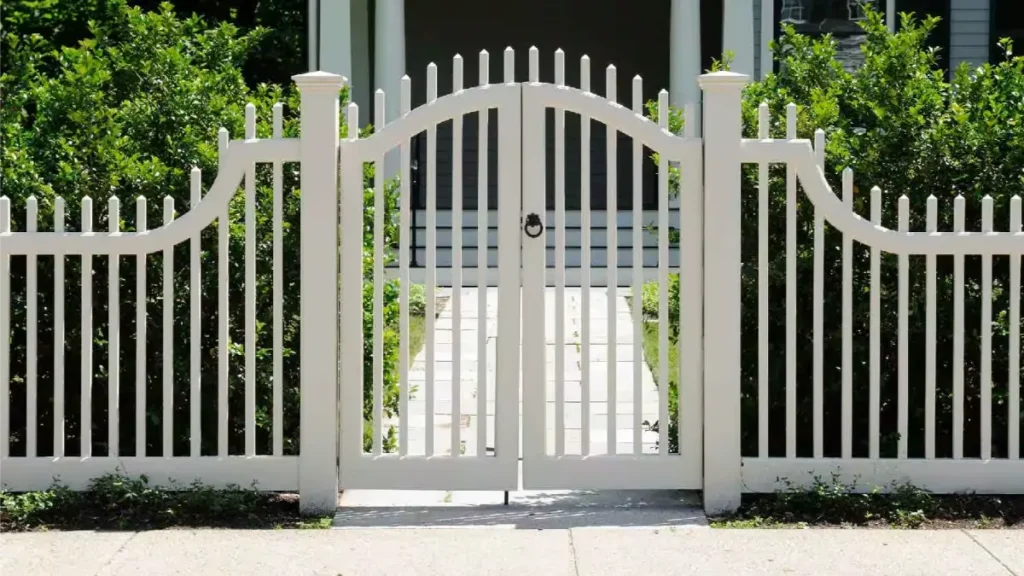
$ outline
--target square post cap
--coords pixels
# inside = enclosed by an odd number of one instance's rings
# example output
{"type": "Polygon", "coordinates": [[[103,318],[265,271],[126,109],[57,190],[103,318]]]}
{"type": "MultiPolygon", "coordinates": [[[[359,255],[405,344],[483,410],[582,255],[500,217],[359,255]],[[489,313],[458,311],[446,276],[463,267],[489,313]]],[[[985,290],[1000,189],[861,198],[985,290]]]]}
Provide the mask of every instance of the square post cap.
{"type": "Polygon", "coordinates": [[[311,90],[331,90],[335,91],[340,90],[343,86],[348,84],[348,79],[340,75],[328,72],[320,71],[316,71],[297,75],[292,77],[300,91],[311,90]]]}
{"type": "Polygon", "coordinates": [[[749,83],[751,77],[745,74],[727,71],[720,71],[703,74],[698,77],[698,82],[701,88],[705,90],[710,89],[736,87],[741,88],[749,83]]]}

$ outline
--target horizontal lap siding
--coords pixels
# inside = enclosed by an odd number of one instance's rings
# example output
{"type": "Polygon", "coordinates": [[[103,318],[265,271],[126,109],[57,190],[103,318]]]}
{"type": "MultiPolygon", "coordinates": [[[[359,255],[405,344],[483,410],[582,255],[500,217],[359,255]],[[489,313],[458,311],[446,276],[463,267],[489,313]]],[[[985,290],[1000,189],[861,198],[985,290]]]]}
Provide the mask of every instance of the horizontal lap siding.
{"type": "Polygon", "coordinates": [[[987,62],[989,58],[991,14],[990,10],[990,0],[951,0],[950,19],[950,54],[951,68],[955,68],[964,62],[973,67],[987,62]]]}

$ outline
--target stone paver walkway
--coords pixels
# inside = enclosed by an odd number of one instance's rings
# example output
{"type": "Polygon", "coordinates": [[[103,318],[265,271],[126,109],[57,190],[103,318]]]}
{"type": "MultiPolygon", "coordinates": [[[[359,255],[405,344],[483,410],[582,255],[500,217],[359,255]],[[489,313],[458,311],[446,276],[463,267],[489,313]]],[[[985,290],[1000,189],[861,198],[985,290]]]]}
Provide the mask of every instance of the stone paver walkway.
{"type": "MultiPolygon", "coordinates": [[[[496,373],[498,288],[488,288],[486,313],[486,372],[479,373],[479,289],[470,288],[461,290],[461,344],[459,352],[461,367],[460,389],[461,413],[458,424],[461,429],[462,450],[467,454],[476,454],[479,419],[477,397],[481,374],[487,383],[486,419],[488,447],[494,447],[494,386],[496,373]]],[[[606,288],[593,288],[590,297],[590,328],[591,454],[607,453],[608,391],[608,297],[606,288]]],[[[565,433],[567,454],[581,454],[582,438],[582,292],[581,288],[567,288],[565,296],[565,433]]],[[[633,347],[635,329],[625,296],[629,289],[620,289],[616,300],[615,315],[617,360],[615,367],[616,378],[617,452],[633,452],[634,376],[633,347]]],[[[434,454],[451,454],[454,300],[450,298],[436,321],[434,454]]],[[[416,356],[410,371],[410,383],[414,391],[409,407],[409,454],[424,454],[426,445],[426,347],[416,356]]],[[[555,290],[550,288],[545,291],[547,356],[547,450],[553,454],[555,433],[555,290]]],[[[647,363],[642,361],[640,407],[643,420],[653,423],[658,417],[658,390],[647,363]]],[[[643,452],[656,452],[657,434],[646,430],[643,434],[643,452]]],[[[438,297],[451,296],[451,289],[438,289],[438,297]]],[[[398,420],[386,422],[398,428],[398,420]]]]}

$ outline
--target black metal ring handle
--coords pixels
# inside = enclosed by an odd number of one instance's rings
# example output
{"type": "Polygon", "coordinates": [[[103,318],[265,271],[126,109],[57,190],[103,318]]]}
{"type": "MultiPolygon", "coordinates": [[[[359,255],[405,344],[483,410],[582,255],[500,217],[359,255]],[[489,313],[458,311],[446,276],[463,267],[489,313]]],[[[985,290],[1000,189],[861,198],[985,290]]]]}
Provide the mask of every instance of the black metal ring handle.
{"type": "Polygon", "coordinates": [[[544,229],[544,226],[538,214],[534,213],[531,213],[527,215],[524,225],[524,231],[527,236],[531,238],[536,238],[540,236],[544,229]]]}

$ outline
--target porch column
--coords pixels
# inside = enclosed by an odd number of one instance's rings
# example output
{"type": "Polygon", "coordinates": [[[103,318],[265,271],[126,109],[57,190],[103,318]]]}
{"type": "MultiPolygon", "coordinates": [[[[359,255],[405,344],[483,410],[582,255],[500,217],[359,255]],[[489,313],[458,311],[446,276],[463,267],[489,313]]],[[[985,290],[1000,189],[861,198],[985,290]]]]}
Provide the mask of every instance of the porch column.
{"type": "Polygon", "coordinates": [[[401,78],[405,73],[405,45],[404,0],[377,0],[375,18],[374,65],[374,89],[383,89],[386,97],[386,121],[390,122],[397,118],[400,110],[400,92],[401,78]]]}
{"type": "MultiPolygon", "coordinates": [[[[404,0],[377,0],[375,17],[374,62],[374,79],[375,89],[382,89],[385,93],[385,122],[389,123],[398,118],[400,111],[401,78],[405,73],[405,47],[404,0]]],[[[396,149],[385,156],[385,177],[390,178],[397,175],[400,159],[396,149]]]]}
{"type": "MultiPolygon", "coordinates": [[[[352,79],[352,28],[350,0],[320,0],[319,13],[317,15],[316,0],[310,0],[309,16],[312,20],[318,17],[319,37],[319,60],[311,63],[314,67],[313,71],[318,70],[340,75],[346,78],[352,79]]],[[[317,26],[311,26],[311,44],[316,47],[317,26]]]]}
{"type": "Polygon", "coordinates": [[[723,27],[723,52],[730,49],[734,54],[734,60],[730,70],[734,72],[754,76],[754,33],[753,18],[754,12],[752,0],[724,0],[723,27]]]}
{"type": "Polygon", "coordinates": [[[696,136],[701,134],[701,91],[696,80],[701,71],[700,0],[671,0],[670,29],[670,85],[669,89],[670,105],[680,108],[691,102],[695,107],[694,119],[696,136]]]}
{"type": "MultiPolygon", "coordinates": [[[[318,15],[316,8],[316,0],[310,2],[309,14],[311,19],[318,19],[315,25],[310,26],[311,46],[317,46],[316,34],[319,33],[319,57],[310,63],[312,69],[338,74],[349,79],[350,99],[364,110],[369,110],[370,88],[367,0],[320,0],[318,15]]],[[[365,118],[373,117],[366,113],[365,118]]]]}

